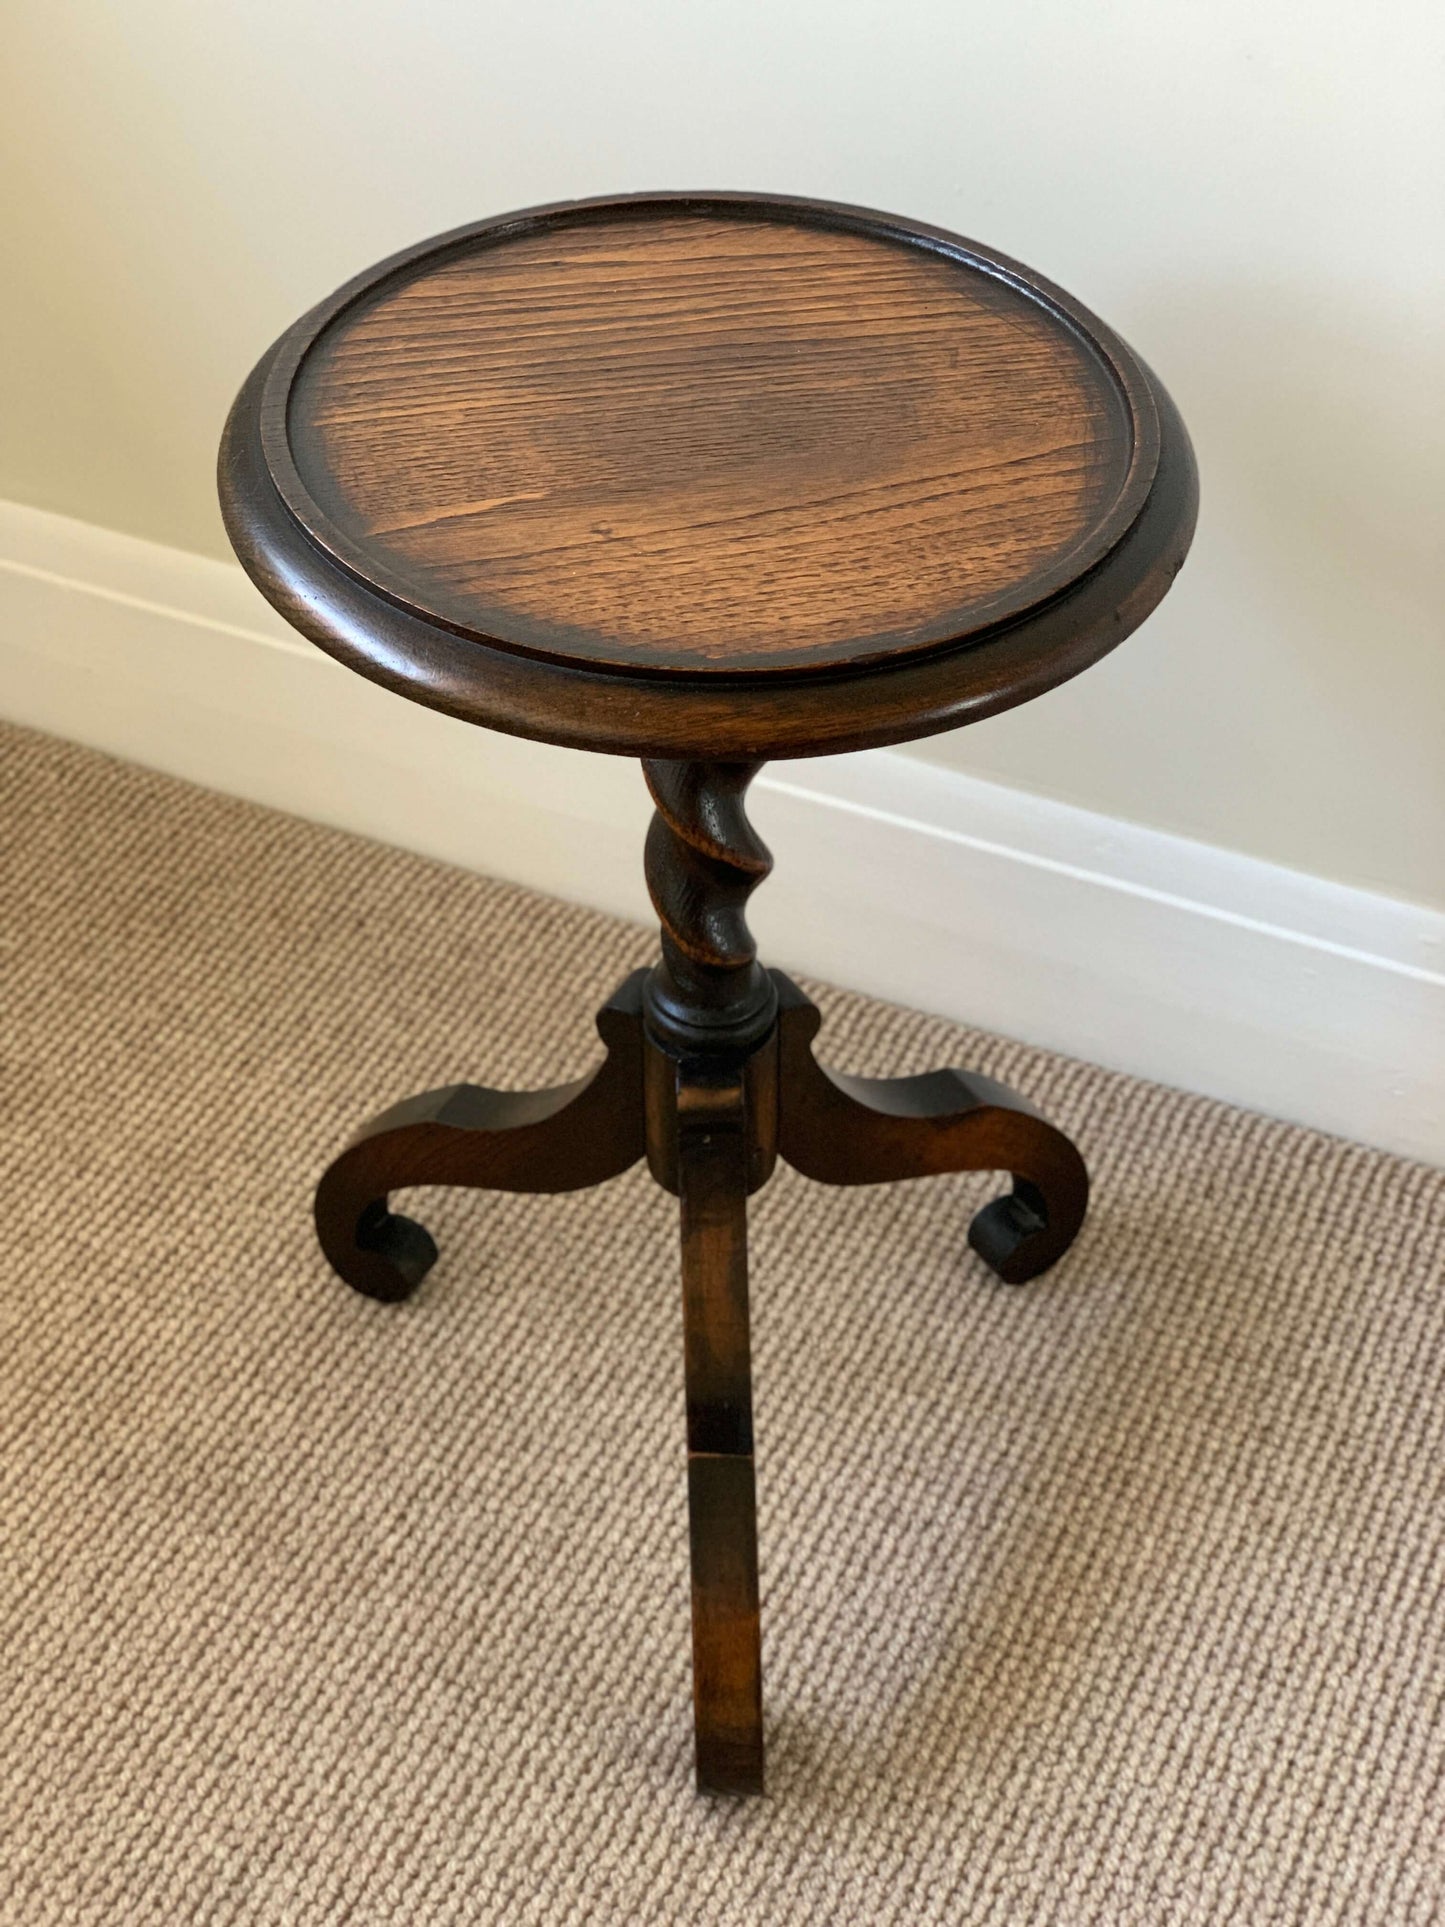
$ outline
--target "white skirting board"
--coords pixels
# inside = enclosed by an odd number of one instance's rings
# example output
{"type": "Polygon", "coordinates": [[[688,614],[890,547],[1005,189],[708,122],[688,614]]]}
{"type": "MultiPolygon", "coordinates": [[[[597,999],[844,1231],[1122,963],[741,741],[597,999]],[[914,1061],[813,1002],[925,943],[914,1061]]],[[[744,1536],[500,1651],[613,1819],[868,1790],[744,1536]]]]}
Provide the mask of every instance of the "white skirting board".
{"type": "MultiPolygon", "coordinates": [[[[774,878],[754,897],[750,919],[770,962],[1423,1159],[1445,1162],[1445,914],[930,766],[897,750],[771,766],[752,791],[751,815],[779,861],[774,878]]],[[[232,566],[14,504],[0,504],[0,714],[182,777],[639,920],[649,917],[639,858],[649,807],[637,765],[483,733],[378,690],[295,637],[232,566]]]]}

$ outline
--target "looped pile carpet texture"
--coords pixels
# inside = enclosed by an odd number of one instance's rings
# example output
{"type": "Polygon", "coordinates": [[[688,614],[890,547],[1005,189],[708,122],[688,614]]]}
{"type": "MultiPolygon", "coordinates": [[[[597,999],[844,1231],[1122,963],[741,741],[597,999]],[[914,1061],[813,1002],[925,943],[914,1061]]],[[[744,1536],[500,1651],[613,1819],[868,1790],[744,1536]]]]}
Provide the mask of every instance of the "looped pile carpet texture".
{"type": "Polygon", "coordinates": [[[1092,1166],[1096,1202],[1074,1254],[1025,1291],[993,1284],[963,1242],[985,1178],[830,1192],[784,1172],[754,1201],[753,1273],[770,1793],[762,1803],[703,1802],[692,1793],[680,1332],[673,1205],[639,1169],[604,1190],[550,1199],[435,1193],[411,1200],[441,1240],[442,1262],[406,1307],[368,1304],[329,1277],[308,1223],[310,1184],[357,1121],[403,1093],[460,1078],[518,1086],[578,1074],[595,1053],[590,1012],[653,939],[614,921],[15,731],[3,732],[6,1277],[0,1303],[0,1916],[6,1923],[388,1923],[968,1923],[1439,1922],[1445,1909],[1445,1198],[1438,1172],[854,996],[821,992],[830,1061],[869,1073],[960,1061],[1020,1086],[1077,1138],[1092,1166]]]}

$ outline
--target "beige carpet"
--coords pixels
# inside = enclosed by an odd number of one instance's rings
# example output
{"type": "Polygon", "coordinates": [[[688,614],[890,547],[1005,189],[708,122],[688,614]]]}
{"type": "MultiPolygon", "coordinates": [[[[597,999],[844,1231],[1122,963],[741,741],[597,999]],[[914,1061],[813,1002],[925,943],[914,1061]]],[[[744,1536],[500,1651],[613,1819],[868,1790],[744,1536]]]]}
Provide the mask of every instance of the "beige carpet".
{"type": "Polygon", "coordinates": [[[525,1084],[585,1067],[593,1006],[651,947],[644,932],[16,732],[2,734],[7,1186],[0,1344],[0,1917],[7,1923],[974,1923],[1431,1922],[1445,1918],[1445,1196],[1440,1175],[1386,1156],[853,997],[826,995],[833,1060],[866,1071],[965,1060],[1026,1087],[1077,1137],[1094,1167],[1096,1206],[1074,1255],[1023,1292],[992,1284],[963,1241],[980,1178],[839,1194],[783,1173],[757,1202],[754,1277],[771,1794],[762,1804],[704,1803],[691,1792],[680,1335],[671,1204],[640,1171],[602,1191],[553,1200],[428,1194],[444,1258],[414,1301],[396,1310],[362,1301],[328,1276],[308,1225],[309,1185],[352,1124],[387,1099],[462,1075],[525,1084]]]}

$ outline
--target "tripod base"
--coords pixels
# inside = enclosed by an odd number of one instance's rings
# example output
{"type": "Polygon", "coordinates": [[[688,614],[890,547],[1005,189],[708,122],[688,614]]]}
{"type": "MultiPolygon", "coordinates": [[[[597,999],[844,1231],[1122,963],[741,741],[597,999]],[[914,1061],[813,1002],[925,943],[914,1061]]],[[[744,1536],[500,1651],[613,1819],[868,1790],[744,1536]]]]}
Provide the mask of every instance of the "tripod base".
{"type": "Polygon", "coordinates": [[[325,1172],[316,1194],[316,1224],[325,1256],[342,1279],[369,1297],[394,1303],[412,1292],[437,1258],[436,1246],[422,1225],[388,1210],[388,1193],[406,1186],[445,1185],[533,1192],[576,1190],[621,1173],[645,1154],[657,1180],[680,1198],[687,1410],[697,1780],[704,1791],[757,1794],[763,1787],[761,1676],[747,1276],[746,1197],[766,1181],[779,1154],[808,1178],[848,1186],[978,1169],[1010,1173],[1013,1189],[974,1216],[969,1244],[1000,1279],[1019,1285],[1061,1258],[1081,1226],[1089,1194],[1085,1165],[1071,1142],[1004,1086],[956,1069],[882,1081],[831,1074],[812,1055],[821,1015],[796,986],[776,971],[777,1020],[747,1052],[690,1054],[657,1043],[644,1019],[645,970],[629,977],[597,1015],[606,1056],[592,1076],[551,1090],[516,1093],[460,1084],[403,1101],[367,1124],[325,1172]]]}

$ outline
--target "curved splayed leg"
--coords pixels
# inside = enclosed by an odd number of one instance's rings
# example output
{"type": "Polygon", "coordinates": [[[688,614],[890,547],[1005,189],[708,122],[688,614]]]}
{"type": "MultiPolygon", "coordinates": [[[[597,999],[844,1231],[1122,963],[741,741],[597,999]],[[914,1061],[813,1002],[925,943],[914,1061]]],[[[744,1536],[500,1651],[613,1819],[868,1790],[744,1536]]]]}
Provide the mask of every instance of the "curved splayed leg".
{"type": "Polygon", "coordinates": [[[1088,1206],[1088,1176],[1082,1159],[1072,1142],[1008,1088],[981,1076],[949,1069],[898,1079],[872,1079],[831,1073],[817,1063],[811,1047],[822,1022],[816,1007],[781,973],[773,972],[779,995],[780,1061],[779,1153],[804,1175],[826,1183],[852,1185],[975,1170],[1009,1171],[1014,1180],[1012,1193],[985,1206],[973,1219],[968,1242],[998,1276],[1008,1283],[1025,1283],[1056,1263],[1073,1243],[1088,1206]]]}
{"type": "Polygon", "coordinates": [[[645,1148],[642,1073],[641,987],[645,972],[631,976],[598,1014],[597,1025],[608,1054],[595,1072],[570,1084],[541,1091],[509,1092],[458,1084],[405,1100],[369,1121],[330,1165],[316,1190],[315,1218],[319,1239],[331,1266],[344,1281],[371,1298],[394,1303],[413,1291],[437,1258],[436,1246],[422,1225],[388,1210],[388,1193],[407,1186],[448,1185],[541,1193],[579,1189],[618,1174],[640,1158],[645,1148]]]}

